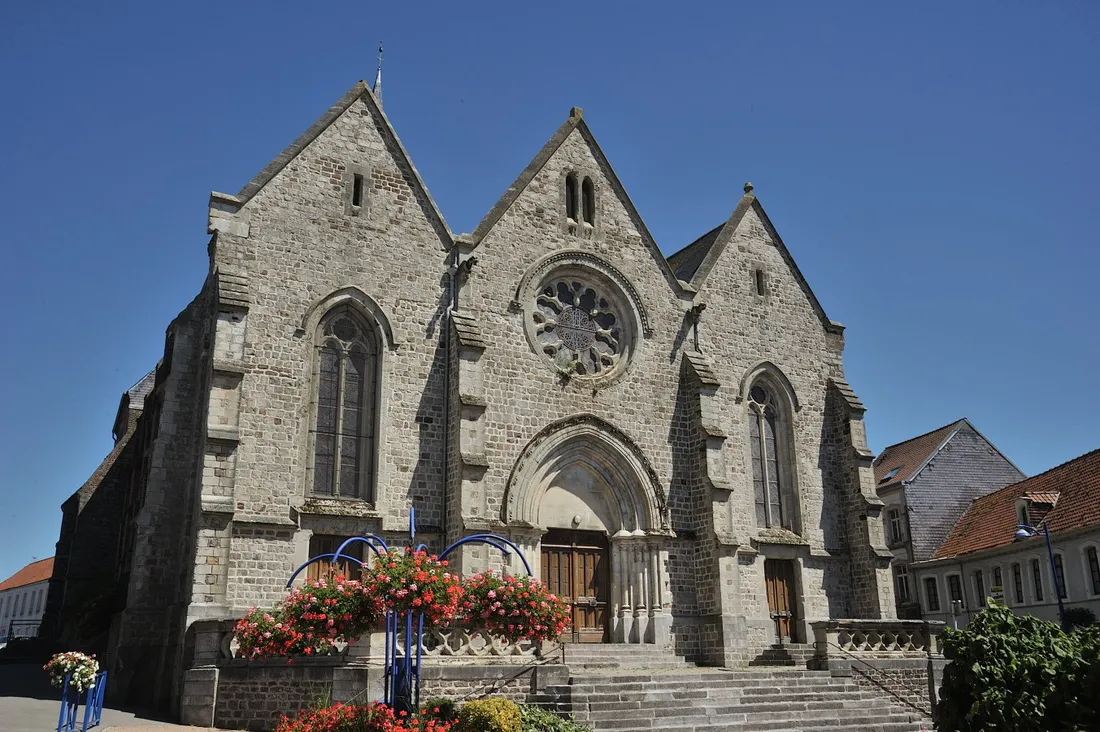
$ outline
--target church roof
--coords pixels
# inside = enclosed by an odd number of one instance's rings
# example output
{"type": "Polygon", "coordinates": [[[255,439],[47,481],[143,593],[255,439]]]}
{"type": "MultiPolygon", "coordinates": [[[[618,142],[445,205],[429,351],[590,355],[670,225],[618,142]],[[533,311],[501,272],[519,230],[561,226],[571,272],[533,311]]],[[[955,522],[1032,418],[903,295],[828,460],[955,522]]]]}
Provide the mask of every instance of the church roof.
{"type": "Polygon", "coordinates": [[[677,252],[668,257],[668,261],[674,273],[678,279],[687,282],[691,281],[709,252],[716,239],[725,226],[724,222],[701,236],[693,242],[677,252]]]}
{"type": "Polygon", "coordinates": [[[36,561],[27,565],[0,584],[0,591],[9,590],[49,580],[52,576],[54,561],[54,556],[49,558],[36,561]]]}
{"type": "Polygon", "coordinates": [[[145,397],[151,393],[155,384],[156,369],[154,368],[144,375],[141,379],[128,389],[126,393],[129,398],[129,404],[130,408],[141,409],[143,408],[145,397]]]}
{"type": "Polygon", "coordinates": [[[1008,486],[1000,490],[975,499],[934,555],[935,560],[1009,545],[1014,542],[1017,522],[1016,499],[1033,496],[1045,502],[1054,501],[1053,507],[1045,516],[1046,525],[1052,533],[1064,532],[1094,526],[1100,527],[1100,448],[1037,475],[1008,486]]]}

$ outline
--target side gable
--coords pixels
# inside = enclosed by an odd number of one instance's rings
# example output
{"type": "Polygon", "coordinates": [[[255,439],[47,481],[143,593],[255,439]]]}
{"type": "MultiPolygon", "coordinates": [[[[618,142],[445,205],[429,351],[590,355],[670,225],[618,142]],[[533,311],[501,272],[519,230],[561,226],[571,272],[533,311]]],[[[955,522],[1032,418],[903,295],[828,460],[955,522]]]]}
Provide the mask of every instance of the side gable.
{"type": "Polygon", "coordinates": [[[310,144],[315,140],[357,101],[362,100],[370,110],[372,115],[381,122],[379,126],[388,147],[393,151],[401,166],[407,169],[420,199],[425,202],[426,214],[449,249],[453,244],[453,236],[442,214],[390,122],[366,82],[360,80],[304,132],[279,154],[233,197],[215,193],[222,203],[229,201],[238,209],[249,201],[310,144]]]}
{"type": "Polygon", "coordinates": [[[471,250],[481,243],[572,133],[577,130],[589,147],[597,163],[603,170],[618,199],[626,210],[650,254],[674,292],[691,292],[677,278],[653,238],[614,170],[583,119],[583,111],[575,106],[565,121],[525,168],[481,221],[472,233],[461,237],[465,245],[471,250]]]}
{"type": "Polygon", "coordinates": [[[996,449],[968,420],[962,419],[952,425],[949,435],[914,469],[906,485],[905,499],[908,512],[914,560],[922,560],[931,557],[973,500],[1024,479],[1025,475],[996,449]]]}
{"type": "Polygon", "coordinates": [[[815,311],[827,333],[843,333],[844,326],[838,322],[830,320],[754,193],[751,183],[746,183],[744,189],[745,193],[726,222],[669,257],[668,261],[675,268],[677,276],[686,281],[692,290],[699,291],[716,263],[734,236],[740,224],[749,210],[754,211],[764,225],[781,256],[815,311]]]}

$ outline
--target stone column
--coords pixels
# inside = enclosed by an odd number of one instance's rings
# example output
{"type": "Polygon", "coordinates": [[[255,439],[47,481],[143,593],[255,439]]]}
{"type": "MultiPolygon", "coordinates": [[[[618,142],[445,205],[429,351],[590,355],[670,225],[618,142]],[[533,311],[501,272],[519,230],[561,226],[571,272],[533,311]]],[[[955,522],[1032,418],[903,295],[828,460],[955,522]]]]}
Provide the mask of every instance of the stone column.
{"type": "Polygon", "coordinates": [[[630,642],[634,624],[630,567],[632,562],[629,540],[630,534],[625,531],[620,531],[612,537],[612,575],[614,579],[612,588],[619,605],[617,617],[613,619],[613,641],[623,643],[630,642]]]}

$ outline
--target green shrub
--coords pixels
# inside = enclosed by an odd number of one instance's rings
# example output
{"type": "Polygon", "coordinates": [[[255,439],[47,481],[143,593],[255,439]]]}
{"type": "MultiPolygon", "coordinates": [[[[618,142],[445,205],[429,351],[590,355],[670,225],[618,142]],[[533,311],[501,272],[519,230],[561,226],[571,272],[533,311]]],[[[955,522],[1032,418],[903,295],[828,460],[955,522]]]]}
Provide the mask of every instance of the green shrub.
{"type": "Polygon", "coordinates": [[[421,706],[422,710],[421,716],[442,721],[452,721],[458,718],[458,705],[454,700],[444,697],[436,697],[423,702],[421,706]]]}
{"type": "Polygon", "coordinates": [[[1071,629],[1091,626],[1096,623],[1097,619],[1095,614],[1090,609],[1083,607],[1074,607],[1066,610],[1064,614],[1067,628],[1071,629]]]}
{"type": "Polygon", "coordinates": [[[519,707],[510,700],[502,698],[488,698],[469,701],[462,706],[459,715],[459,729],[463,732],[521,732],[521,717],[519,707]]]}
{"type": "Polygon", "coordinates": [[[1083,732],[1100,729],[1100,625],[1065,633],[1056,625],[1028,615],[1018,616],[1004,606],[995,603],[976,616],[965,630],[945,630],[942,641],[944,655],[951,663],[945,668],[936,713],[937,729],[941,732],[1083,732]]]}
{"type": "Polygon", "coordinates": [[[531,705],[523,705],[520,707],[522,720],[522,732],[590,732],[589,728],[571,720],[560,717],[542,708],[531,705]]]}

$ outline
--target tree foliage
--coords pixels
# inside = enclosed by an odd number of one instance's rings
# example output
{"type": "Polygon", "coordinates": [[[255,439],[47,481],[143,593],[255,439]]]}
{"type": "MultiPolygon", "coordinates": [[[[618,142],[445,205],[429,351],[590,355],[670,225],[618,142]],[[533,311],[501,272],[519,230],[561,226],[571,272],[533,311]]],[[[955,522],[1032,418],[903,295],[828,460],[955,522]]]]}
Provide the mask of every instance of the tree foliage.
{"type": "Polygon", "coordinates": [[[1055,624],[1027,615],[1017,615],[1002,605],[993,603],[962,630],[946,630],[942,638],[944,656],[951,662],[945,668],[936,715],[937,730],[945,732],[1082,732],[1100,729],[1100,625],[1065,633],[1055,624]]]}

